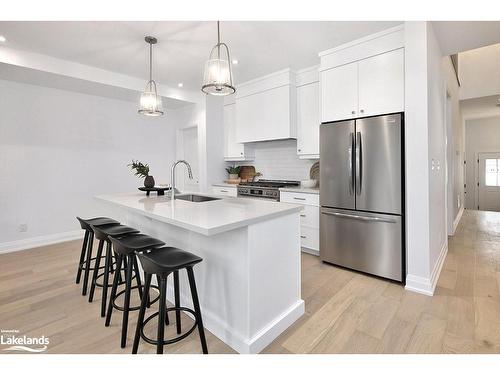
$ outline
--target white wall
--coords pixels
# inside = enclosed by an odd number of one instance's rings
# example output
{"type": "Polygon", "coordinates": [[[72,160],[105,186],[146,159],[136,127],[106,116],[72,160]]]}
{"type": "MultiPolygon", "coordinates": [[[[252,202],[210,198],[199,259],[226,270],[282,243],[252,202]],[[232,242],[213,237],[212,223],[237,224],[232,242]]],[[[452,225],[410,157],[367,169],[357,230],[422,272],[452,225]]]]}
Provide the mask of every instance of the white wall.
{"type": "Polygon", "coordinates": [[[465,125],[466,162],[466,174],[467,178],[466,182],[467,186],[466,203],[465,207],[468,209],[478,209],[475,202],[477,183],[476,185],[477,155],[478,152],[500,152],[500,117],[485,118],[466,120],[465,125]]]}
{"type": "Polygon", "coordinates": [[[446,207],[446,140],[445,111],[446,89],[443,68],[443,57],[431,23],[428,23],[428,31],[427,35],[428,47],[428,52],[427,56],[428,64],[428,120],[429,158],[431,161],[431,166],[429,179],[429,210],[430,256],[429,260],[430,264],[431,277],[437,266],[441,251],[447,246],[446,207]],[[432,166],[434,160],[434,169],[432,166]]]}
{"type": "Polygon", "coordinates": [[[0,243],[2,243],[75,230],[79,228],[75,216],[89,217],[99,215],[99,210],[92,197],[99,194],[129,191],[133,191],[143,183],[132,174],[127,165],[133,157],[149,164],[157,182],[169,182],[169,168],[175,156],[175,127],[169,114],[160,118],[149,118],[137,115],[137,103],[123,101],[8,81],[0,81],[0,175],[2,187],[0,191],[0,243]],[[18,232],[19,224],[28,224],[28,232],[18,232]]]}
{"type": "Polygon", "coordinates": [[[500,44],[493,45],[464,52],[459,54],[459,74],[461,82],[461,99],[473,98],[485,96],[496,95],[500,93],[500,71],[498,63],[500,60],[500,44]]]}
{"type": "Polygon", "coordinates": [[[297,155],[297,144],[296,140],[280,140],[266,142],[256,143],[252,145],[255,151],[255,157],[253,161],[234,163],[238,165],[254,165],[257,171],[263,174],[261,178],[266,179],[299,180],[309,179],[309,173],[310,167],[318,160],[307,160],[299,159],[297,155]]]}
{"type": "Polygon", "coordinates": [[[405,22],[405,107],[406,195],[407,253],[407,271],[406,288],[423,293],[432,294],[439,275],[441,255],[441,250],[446,243],[445,176],[445,137],[444,114],[445,88],[442,66],[443,57],[430,22],[405,22]],[[432,170],[432,159],[435,166],[440,165],[432,170]]]}
{"type": "Polygon", "coordinates": [[[460,107],[460,88],[456,79],[454,70],[450,58],[447,56],[443,58],[443,69],[445,76],[446,84],[446,88],[449,95],[449,99],[451,120],[451,139],[449,139],[449,151],[448,160],[450,173],[449,177],[452,183],[452,191],[449,198],[452,219],[455,221],[464,205],[465,198],[464,195],[464,170],[463,166],[464,160],[465,143],[464,138],[464,129],[462,115],[460,107]]]}

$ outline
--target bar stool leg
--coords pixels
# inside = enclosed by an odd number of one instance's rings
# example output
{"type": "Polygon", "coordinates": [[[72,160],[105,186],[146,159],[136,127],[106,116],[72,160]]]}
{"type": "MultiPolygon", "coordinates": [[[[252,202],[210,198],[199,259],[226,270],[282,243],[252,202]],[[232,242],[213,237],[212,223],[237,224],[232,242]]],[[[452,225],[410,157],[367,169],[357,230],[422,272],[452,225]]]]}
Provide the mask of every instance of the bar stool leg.
{"type": "Polygon", "coordinates": [[[188,267],[187,270],[188,277],[191,291],[192,299],[193,304],[196,315],[196,320],[198,328],[203,354],[208,354],[208,352],[206,340],[204,330],[201,313],[195,281],[194,275],[192,267],[188,267]]]}
{"type": "Polygon", "coordinates": [[[140,338],[140,334],[143,324],[145,312],[148,302],[149,292],[151,283],[152,275],[145,273],[145,279],[144,292],[141,301],[141,307],[140,307],[138,319],[134,338],[132,354],[137,354],[140,338]]]}
{"type": "Polygon", "coordinates": [[[99,272],[100,262],[104,245],[104,240],[100,240],[99,242],[98,249],[94,266],[89,297],[88,301],[91,302],[93,301],[93,297],[94,295],[97,278],[99,272]]]}
{"type": "Polygon", "coordinates": [[[139,269],[137,261],[137,257],[134,255],[132,256],[133,260],[133,265],[136,276],[136,283],[138,288],[140,299],[142,300],[143,291],[139,269]]]}
{"type": "MultiPolygon", "coordinates": [[[[168,310],[165,314],[165,324],[168,325],[169,325],[169,321],[168,310]]],[[[158,275],[154,275],[156,276],[157,284],[158,288],[160,288],[161,280],[159,276],[158,275]]],[[[149,305],[148,307],[150,307],[149,305]]]]}
{"type": "Polygon", "coordinates": [[[125,291],[124,307],[122,324],[121,345],[122,349],[126,347],[127,334],[128,324],[128,320],[130,303],[131,285],[132,280],[133,260],[134,255],[127,255],[127,271],[125,279],[126,284],[125,291]]]}
{"type": "Polygon", "coordinates": [[[112,256],[111,251],[111,243],[107,240],[106,249],[105,266],[103,280],[102,300],[101,303],[101,317],[104,317],[106,312],[107,295],[109,280],[109,275],[111,271],[112,256]]]}
{"type": "Polygon", "coordinates": [[[110,324],[113,309],[113,305],[112,302],[116,295],[120,273],[121,266],[122,264],[122,260],[123,256],[119,254],[118,253],[117,258],[116,273],[115,271],[112,287],[110,298],[109,300],[107,313],[106,318],[105,325],[107,328],[110,324]]]}
{"type": "Polygon", "coordinates": [[[86,265],[84,275],[84,279],[82,291],[82,295],[86,295],[87,291],[88,281],[90,269],[90,265],[92,256],[93,243],[94,237],[94,233],[90,232],[89,236],[89,240],[86,261],[86,265]]]}
{"type": "Polygon", "coordinates": [[[179,280],[179,271],[175,271],[173,272],[174,282],[174,292],[175,302],[176,312],[175,310],[176,316],[176,324],[177,334],[181,334],[181,313],[179,309],[180,307],[180,301],[179,280]]]}
{"type": "Polygon", "coordinates": [[[83,263],[84,262],[87,248],[89,235],[89,231],[85,229],[85,233],[81,252],[78,266],[76,280],[76,284],[79,284],[80,282],[81,275],[82,271],[83,263]]]}
{"type": "Polygon", "coordinates": [[[157,354],[163,354],[164,327],[163,321],[165,321],[166,309],[166,278],[161,277],[160,282],[160,287],[159,285],[160,290],[159,307],[158,322],[157,345],[157,354]]]}

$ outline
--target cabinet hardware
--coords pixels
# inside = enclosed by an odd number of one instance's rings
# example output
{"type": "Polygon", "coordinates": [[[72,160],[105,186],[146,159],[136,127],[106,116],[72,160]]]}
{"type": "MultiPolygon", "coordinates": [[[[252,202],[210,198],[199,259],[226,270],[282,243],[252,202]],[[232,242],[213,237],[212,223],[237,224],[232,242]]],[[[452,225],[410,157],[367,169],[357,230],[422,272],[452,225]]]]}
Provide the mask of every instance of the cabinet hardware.
{"type": "Polygon", "coordinates": [[[305,214],[301,214],[300,217],[306,217],[306,215],[305,214]]]}
{"type": "Polygon", "coordinates": [[[362,109],[359,111],[362,113],[364,113],[364,110],[362,109]]]}
{"type": "Polygon", "coordinates": [[[240,152],[240,155],[243,155],[243,152],[240,152]]]}
{"type": "Polygon", "coordinates": [[[298,152],[301,152],[301,149],[298,149],[298,152]]]}
{"type": "Polygon", "coordinates": [[[220,190],[220,192],[227,193],[229,192],[226,190],[220,190]]]}
{"type": "Polygon", "coordinates": [[[298,200],[300,200],[305,201],[306,199],[305,198],[293,197],[293,199],[298,200]]]}
{"type": "Polygon", "coordinates": [[[356,113],[353,109],[353,111],[351,111],[351,114],[355,114],[356,113]]]}
{"type": "Polygon", "coordinates": [[[302,235],[300,236],[303,240],[304,239],[307,237],[302,235]]]}

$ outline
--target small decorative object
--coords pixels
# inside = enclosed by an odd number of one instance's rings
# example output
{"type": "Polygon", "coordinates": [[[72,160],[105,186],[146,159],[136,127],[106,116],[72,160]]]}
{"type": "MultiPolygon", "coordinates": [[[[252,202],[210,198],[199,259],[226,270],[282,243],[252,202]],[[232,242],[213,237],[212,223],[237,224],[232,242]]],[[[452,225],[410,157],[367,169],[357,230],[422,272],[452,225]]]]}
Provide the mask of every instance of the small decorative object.
{"type": "Polygon", "coordinates": [[[229,179],[234,180],[238,179],[238,178],[241,168],[240,166],[233,166],[226,168],[226,170],[229,175],[229,179]]]}
{"type": "Polygon", "coordinates": [[[147,188],[153,188],[155,184],[155,182],[153,176],[149,175],[149,166],[150,165],[141,163],[142,162],[132,160],[132,163],[128,164],[128,166],[130,166],[132,170],[136,170],[134,174],[140,178],[144,178],[144,186],[147,188]]]}
{"type": "Polygon", "coordinates": [[[313,179],[309,179],[307,180],[302,180],[301,183],[301,187],[304,188],[315,188],[317,184],[317,180],[313,179]]]}
{"type": "Polygon", "coordinates": [[[317,186],[319,186],[320,182],[320,170],[319,161],[313,164],[310,169],[310,179],[312,180],[316,180],[317,182],[317,186]]]}

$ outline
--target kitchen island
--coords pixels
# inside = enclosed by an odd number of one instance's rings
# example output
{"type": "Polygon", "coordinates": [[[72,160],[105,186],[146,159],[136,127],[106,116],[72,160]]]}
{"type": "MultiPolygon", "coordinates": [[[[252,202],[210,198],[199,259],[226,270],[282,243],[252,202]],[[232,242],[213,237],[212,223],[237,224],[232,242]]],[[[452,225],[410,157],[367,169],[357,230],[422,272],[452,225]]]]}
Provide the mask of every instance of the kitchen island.
{"type": "MultiPolygon", "coordinates": [[[[219,197],[222,199],[203,202],[193,202],[176,199],[173,204],[168,196],[146,196],[140,193],[127,193],[100,196],[96,197],[102,203],[102,213],[140,230],[144,233],[163,240],[168,246],[174,246],[193,253],[203,258],[203,262],[195,267],[195,274],[205,328],[239,353],[258,353],[301,316],[304,312],[304,302],[301,298],[300,255],[300,206],[271,201],[242,198],[219,197]]],[[[186,275],[183,271],[180,275],[182,305],[192,307],[186,275]]],[[[173,301],[173,283],[169,281],[168,300],[173,301]]]]}

